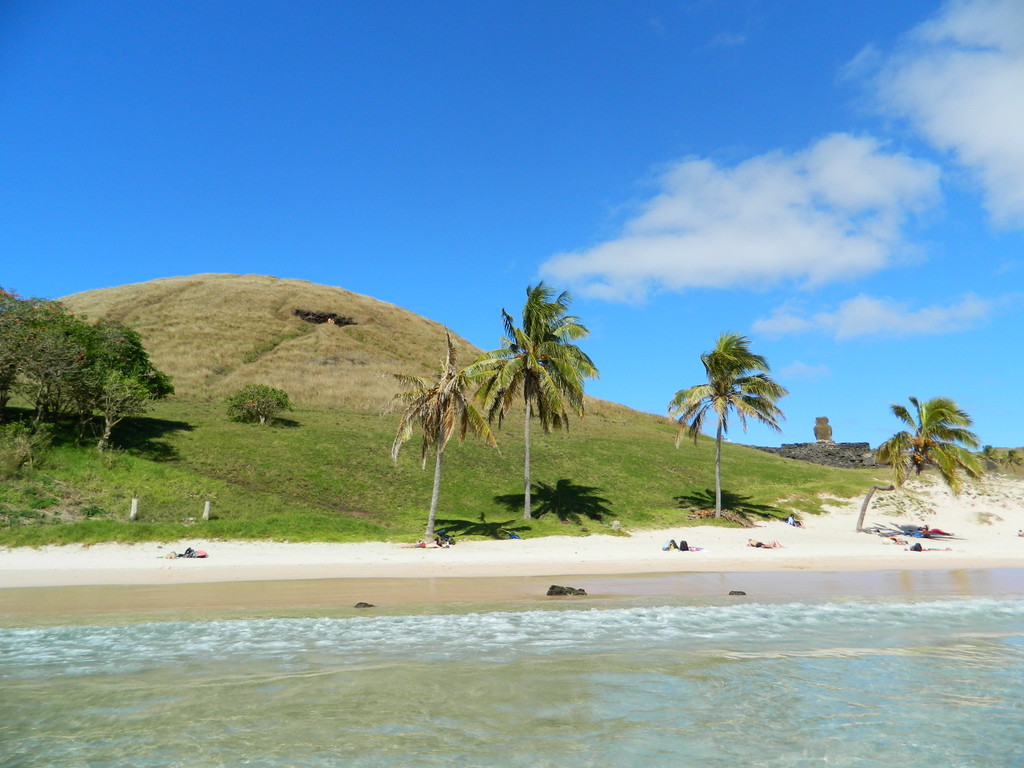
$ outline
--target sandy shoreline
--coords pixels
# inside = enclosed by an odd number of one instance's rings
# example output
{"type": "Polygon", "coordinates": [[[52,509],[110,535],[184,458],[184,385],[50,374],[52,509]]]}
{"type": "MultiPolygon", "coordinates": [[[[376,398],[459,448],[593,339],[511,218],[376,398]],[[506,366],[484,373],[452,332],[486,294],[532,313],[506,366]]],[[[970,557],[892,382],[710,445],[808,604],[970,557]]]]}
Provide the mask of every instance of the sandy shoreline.
{"type": "MultiPolygon", "coordinates": [[[[933,551],[913,552],[882,535],[854,532],[860,499],[835,504],[827,515],[809,517],[802,529],[773,521],[753,529],[727,529],[709,526],[609,535],[494,541],[461,541],[449,549],[417,549],[398,543],[308,544],[187,539],[171,544],[106,545],[0,549],[0,616],[31,603],[49,602],[53,612],[73,610],[76,605],[90,603],[85,588],[108,589],[98,602],[136,604],[132,594],[147,595],[148,605],[201,602],[200,591],[220,595],[212,604],[287,605],[303,601],[338,604],[358,594],[381,594],[407,603],[529,598],[553,583],[585,587],[591,595],[604,579],[613,591],[636,595],[690,588],[681,584],[665,587],[671,580],[714,581],[717,592],[729,583],[784,585],[784,574],[831,574],[851,590],[873,588],[879,574],[942,572],[948,576],[914,577],[909,581],[946,581],[951,592],[991,591],[990,579],[947,575],[997,571],[1009,573],[1024,567],[1024,496],[1024,482],[994,476],[955,497],[942,487],[919,484],[906,493],[879,495],[865,522],[897,531],[927,524],[954,533],[950,539],[914,539],[933,551]],[[167,559],[164,555],[190,547],[208,551],[208,559],[167,559]],[[684,539],[701,551],[662,551],[668,538],[684,539]],[[782,543],[783,549],[760,549],[747,547],[748,538],[782,543]]],[[[997,590],[1015,589],[1017,578],[1000,579],[997,590]]],[[[886,589],[899,591],[908,579],[893,578],[886,589]]],[[[790,580],[792,585],[823,582],[822,577],[790,580]]]]}

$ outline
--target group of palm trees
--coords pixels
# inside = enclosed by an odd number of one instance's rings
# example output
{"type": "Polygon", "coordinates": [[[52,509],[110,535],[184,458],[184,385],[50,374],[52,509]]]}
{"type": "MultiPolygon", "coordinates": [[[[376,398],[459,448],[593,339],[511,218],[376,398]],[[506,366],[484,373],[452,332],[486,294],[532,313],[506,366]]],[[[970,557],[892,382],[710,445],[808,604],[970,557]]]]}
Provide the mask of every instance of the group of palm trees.
{"type": "MultiPolygon", "coordinates": [[[[502,311],[505,333],[500,348],[487,352],[463,369],[458,364],[456,344],[446,329],[447,354],[436,379],[396,373],[396,378],[409,389],[395,397],[404,407],[391,452],[394,460],[418,424],[422,432],[421,460],[424,466],[431,451],[435,454],[434,484],[424,540],[433,539],[439,496],[444,452],[451,438],[457,435],[460,443],[472,432],[494,448],[497,444],[490,424],[500,423],[517,402],[524,405],[524,519],[531,519],[530,426],[535,415],[544,431],[567,426],[569,411],[584,415],[584,380],[599,376],[591,359],[574,343],[590,333],[577,317],[568,314],[572,296],[566,291],[558,294],[543,282],[528,288],[520,326],[506,310],[502,311]]],[[[710,414],[715,417],[715,517],[722,516],[721,446],[733,413],[745,430],[751,418],[778,432],[784,415],[776,402],[789,392],[772,378],[766,358],[751,351],[748,337],[724,332],[713,349],[701,355],[707,381],[675,393],[667,412],[680,423],[675,437],[677,448],[685,432],[697,441],[710,414]]],[[[959,491],[961,474],[977,479],[983,471],[979,457],[969,451],[981,445],[969,428],[972,419],[950,399],[941,397],[922,402],[911,396],[912,412],[898,403],[891,406],[893,414],[908,427],[880,445],[876,457],[891,468],[893,487],[901,487],[909,476],[933,467],[954,492],[959,491]]],[[[863,516],[876,485],[869,492],[856,527],[861,528],[863,516]]]]}
{"type": "Polygon", "coordinates": [[[568,314],[572,296],[564,291],[556,296],[554,290],[542,283],[528,288],[520,326],[506,310],[501,311],[506,333],[499,348],[486,353],[465,368],[458,367],[456,345],[446,329],[447,353],[437,380],[396,373],[398,380],[410,388],[395,398],[405,405],[391,452],[396,461],[402,445],[412,436],[413,427],[418,424],[423,432],[421,455],[424,466],[431,450],[435,452],[434,486],[424,540],[432,540],[439,496],[443,455],[449,440],[457,434],[461,443],[470,432],[497,446],[490,424],[502,421],[514,404],[522,402],[524,409],[524,519],[531,519],[530,434],[531,419],[536,416],[544,431],[567,426],[570,410],[582,417],[584,410],[584,381],[599,375],[592,361],[574,342],[590,333],[577,317],[568,314]]]}

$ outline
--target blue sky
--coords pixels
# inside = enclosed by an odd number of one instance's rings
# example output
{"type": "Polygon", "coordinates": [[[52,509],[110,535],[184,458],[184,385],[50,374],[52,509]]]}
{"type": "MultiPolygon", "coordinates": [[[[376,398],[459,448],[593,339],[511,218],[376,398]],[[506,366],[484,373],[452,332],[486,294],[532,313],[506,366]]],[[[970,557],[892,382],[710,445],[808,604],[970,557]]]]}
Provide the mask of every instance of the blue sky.
{"type": "Polygon", "coordinates": [[[334,285],[393,303],[440,322],[486,350],[499,345],[502,307],[518,316],[527,286],[542,280],[574,294],[573,310],[592,331],[583,345],[602,373],[589,393],[660,415],[676,391],[702,381],[700,357],[724,331],[747,334],[790,394],[782,403],[784,433],[733,425],[733,441],[764,445],[812,440],[814,417],[828,416],[837,441],[879,443],[899,428],[889,403],[950,396],[972,415],[983,444],[1024,445],[1024,425],[1016,402],[1024,273],[1024,5],[1018,1],[663,0],[283,1],[12,0],[0,6],[0,284],[23,295],[55,298],[85,290],[193,273],[259,273],[334,285]]]}

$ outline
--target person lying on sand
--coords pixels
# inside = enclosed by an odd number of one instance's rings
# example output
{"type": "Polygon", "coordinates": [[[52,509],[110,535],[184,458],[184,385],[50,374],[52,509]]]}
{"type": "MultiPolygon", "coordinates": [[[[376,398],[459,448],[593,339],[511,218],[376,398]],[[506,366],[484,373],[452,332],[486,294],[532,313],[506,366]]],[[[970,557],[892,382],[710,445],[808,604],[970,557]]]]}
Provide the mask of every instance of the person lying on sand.
{"type": "Polygon", "coordinates": [[[671,539],[662,546],[662,551],[669,551],[674,549],[680,551],[701,551],[702,548],[698,547],[690,547],[687,541],[681,539],[678,543],[673,539],[671,539]]]}
{"type": "Polygon", "coordinates": [[[953,534],[937,528],[931,528],[927,525],[920,527],[919,532],[913,535],[927,538],[936,537],[951,537],[953,534]]]}
{"type": "Polygon", "coordinates": [[[896,544],[903,546],[907,546],[907,540],[896,536],[888,537],[890,541],[896,544]]]}
{"type": "Polygon", "coordinates": [[[916,552],[927,551],[952,551],[952,548],[928,548],[922,547],[921,543],[917,542],[905,550],[908,551],[912,551],[916,552]]]}
{"type": "Polygon", "coordinates": [[[757,548],[784,548],[780,541],[774,540],[768,543],[757,541],[753,539],[748,539],[748,543],[747,546],[757,548]]]}
{"type": "Polygon", "coordinates": [[[190,558],[205,558],[209,556],[204,550],[195,550],[189,546],[184,553],[177,553],[173,552],[164,556],[165,559],[190,558]]]}

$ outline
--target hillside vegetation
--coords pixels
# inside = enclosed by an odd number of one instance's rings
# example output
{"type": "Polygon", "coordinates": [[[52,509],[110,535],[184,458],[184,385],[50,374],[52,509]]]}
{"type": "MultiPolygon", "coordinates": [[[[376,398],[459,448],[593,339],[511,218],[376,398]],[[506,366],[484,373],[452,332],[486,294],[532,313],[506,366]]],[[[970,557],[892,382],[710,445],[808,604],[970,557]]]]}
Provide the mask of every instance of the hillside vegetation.
{"type": "MultiPolygon", "coordinates": [[[[203,275],[93,291],[68,297],[64,304],[77,313],[120,320],[138,330],[156,366],[173,377],[176,393],[145,416],[118,426],[110,455],[60,441],[30,474],[10,480],[0,491],[0,544],[117,540],[175,540],[183,537],[345,541],[380,539],[414,541],[422,532],[433,476],[421,468],[417,450],[406,451],[394,465],[388,455],[399,417],[380,413],[395,391],[391,371],[431,372],[444,356],[444,328],[402,309],[336,288],[259,276],[203,275]],[[298,406],[274,427],[232,422],[226,417],[223,396],[247,383],[267,384],[287,391],[298,406]],[[355,325],[310,324],[294,315],[295,308],[353,318],[355,325]],[[139,498],[139,522],[126,523],[132,498],[139,498]],[[201,519],[205,501],[211,502],[211,520],[201,519]]],[[[513,419],[498,434],[499,452],[470,441],[448,450],[437,525],[463,536],[541,535],[610,531],[614,520],[624,529],[694,524],[693,513],[713,506],[713,441],[673,445],[674,422],[603,401],[589,400],[586,418],[572,420],[570,432],[534,437],[532,475],[548,513],[532,521],[521,520],[522,436],[513,419]]],[[[736,521],[818,513],[829,499],[855,497],[880,478],[880,471],[832,469],[786,459],[738,444],[725,444],[722,461],[724,495],[736,521]]],[[[463,344],[464,361],[479,352],[463,344]]]]}
{"type": "MultiPolygon", "coordinates": [[[[172,376],[178,399],[208,401],[219,400],[248,383],[265,384],[286,391],[299,406],[376,412],[398,390],[390,374],[401,371],[427,375],[435,368],[444,349],[444,326],[387,303],[338,288],[298,280],[256,275],[210,274],[169,278],[74,294],[61,300],[73,313],[120,321],[138,331],[155,366],[172,376]],[[352,325],[307,322],[295,314],[296,310],[337,315],[354,321],[352,325]]],[[[481,352],[459,338],[465,361],[481,352]]]]}

